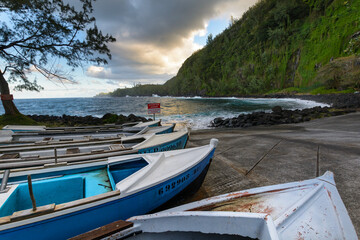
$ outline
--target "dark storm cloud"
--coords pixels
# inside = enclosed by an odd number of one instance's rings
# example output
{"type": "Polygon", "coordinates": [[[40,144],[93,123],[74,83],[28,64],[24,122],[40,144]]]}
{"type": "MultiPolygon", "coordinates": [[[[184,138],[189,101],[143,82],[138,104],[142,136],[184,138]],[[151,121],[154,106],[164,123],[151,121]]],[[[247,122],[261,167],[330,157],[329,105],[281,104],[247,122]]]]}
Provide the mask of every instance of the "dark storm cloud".
{"type": "Polygon", "coordinates": [[[175,74],[183,61],[195,50],[200,47],[193,43],[192,39],[196,31],[204,30],[207,22],[211,19],[227,13],[230,20],[230,14],[240,15],[250,6],[254,4],[256,0],[245,1],[237,0],[98,0],[94,5],[94,13],[97,20],[97,24],[104,33],[111,33],[118,41],[110,46],[112,52],[113,58],[103,72],[86,71],[88,75],[101,78],[116,79],[120,80],[125,77],[128,79],[154,79],[158,76],[163,82],[175,74]]]}
{"type": "Polygon", "coordinates": [[[125,40],[132,39],[136,41],[151,43],[163,47],[173,47],[181,44],[182,38],[186,38],[190,36],[191,31],[203,28],[206,20],[215,16],[217,11],[216,9],[218,5],[230,1],[206,0],[146,0],[128,1],[107,0],[96,3],[101,4],[101,8],[96,9],[96,17],[101,20],[100,25],[104,21],[105,25],[103,27],[110,32],[115,30],[115,36],[125,40]]]}

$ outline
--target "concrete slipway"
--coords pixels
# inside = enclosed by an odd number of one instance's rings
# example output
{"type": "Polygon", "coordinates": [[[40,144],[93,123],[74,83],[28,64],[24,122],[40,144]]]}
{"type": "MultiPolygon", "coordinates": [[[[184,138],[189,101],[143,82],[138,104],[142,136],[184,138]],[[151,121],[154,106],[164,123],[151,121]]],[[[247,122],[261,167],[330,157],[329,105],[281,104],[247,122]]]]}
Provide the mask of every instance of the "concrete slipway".
{"type": "Polygon", "coordinates": [[[235,191],[243,190],[256,187],[302,180],[310,179],[323,174],[328,170],[334,172],[338,190],[353,222],[358,235],[360,235],[360,111],[352,114],[315,120],[299,124],[255,127],[244,129],[217,129],[192,131],[188,148],[207,144],[211,138],[219,138],[219,144],[215,153],[215,157],[203,184],[197,193],[177,204],[198,200],[208,197],[235,191]]]}

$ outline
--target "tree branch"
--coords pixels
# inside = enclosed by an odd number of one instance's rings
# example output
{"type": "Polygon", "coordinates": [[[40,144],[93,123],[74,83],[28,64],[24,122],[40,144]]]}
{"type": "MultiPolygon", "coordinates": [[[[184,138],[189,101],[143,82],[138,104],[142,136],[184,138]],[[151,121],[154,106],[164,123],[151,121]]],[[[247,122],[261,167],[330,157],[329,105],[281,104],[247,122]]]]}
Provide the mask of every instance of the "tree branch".
{"type": "MultiPolygon", "coordinates": [[[[75,47],[73,46],[72,45],[73,41],[75,38],[78,32],[78,30],[76,30],[70,40],[66,43],[58,44],[54,43],[45,45],[41,45],[37,47],[26,45],[18,44],[26,41],[19,42],[21,41],[15,42],[14,42],[13,46],[17,46],[22,48],[26,48],[36,50],[40,50],[45,48],[54,47],[75,47]]],[[[2,50],[1,47],[0,50],[2,50]]]]}
{"type": "Polygon", "coordinates": [[[29,61],[23,56],[19,50],[14,47],[14,48],[22,58],[23,60],[29,64],[33,65],[37,71],[41,74],[46,78],[51,81],[53,78],[57,78],[63,85],[63,81],[68,81],[72,83],[76,83],[76,82],[69,79],[65,77],[63,77],[59,75],[53,71],[47,69],[38,65],[35,63],[31,61],[29,61]]]}
{"type": "Polygon", "coordinates": [[[23,43],[35,37],[39,37],[41,35],[37,35],[37,34],[39,30],[38,29],[35,33],[27,38],[16,41],[13,42],[7,45],[0,45],[0,50],[2,50],[10,48],[14,46],[18,45],[18,43],[23,43]]]}

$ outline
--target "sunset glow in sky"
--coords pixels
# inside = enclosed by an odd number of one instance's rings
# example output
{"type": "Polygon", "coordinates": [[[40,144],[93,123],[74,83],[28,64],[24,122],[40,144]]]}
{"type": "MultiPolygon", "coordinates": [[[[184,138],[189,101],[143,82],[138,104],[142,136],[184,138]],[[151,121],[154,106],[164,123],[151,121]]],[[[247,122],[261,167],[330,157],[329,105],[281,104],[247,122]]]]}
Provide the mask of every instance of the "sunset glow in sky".
{"type": "MultiPolygon", "coordinates": [[[[138,83],[145,84],[151,83],[156,84],[161,84],[175,76],[182,63],[195,51],[201,48],[205,45],[207,37],[210,33],[216,36],[229,26],[231,16],[237,19],[251,6],[255,4],[256,0],[141,0],[98,0],[94,5],[94,13],[98,27],[105,33],[111,34],[118,40],[109,46],[113,57],[106,66],[86,66],[82,69],[77,69],[73,72],[69,72],[72,79],[76,80],[78,84],[68,84],[56,83],[43,79],[39,74],[33,74],[30,79],[36,78],[39,84],[46,88],[39,93],[33,92],[13,92],[15,98],[43,98],[66,97],[91,97],[101,92],[109,92],[118,88],[131,87],[138,83]]],[[[64,71],[70,71],[62,63],[58,62],[59,67],[64,67],[64,71]]]]}

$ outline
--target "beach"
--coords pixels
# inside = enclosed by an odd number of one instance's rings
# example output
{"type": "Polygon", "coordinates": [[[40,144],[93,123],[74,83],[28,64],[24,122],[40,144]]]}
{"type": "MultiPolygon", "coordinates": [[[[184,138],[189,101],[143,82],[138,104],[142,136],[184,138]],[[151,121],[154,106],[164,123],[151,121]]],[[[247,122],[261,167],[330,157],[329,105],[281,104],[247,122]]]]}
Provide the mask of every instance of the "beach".
{"type": "Polygon", "coordinates": [[[302,180],[314,178],[318,175],[322,175],[328,170],[333,172],[337,188],[351,218],[358,235],[360,234],[360,204],[358,200],[360,196],[359,188],[360,178],[360,111],[350,114],[314,120],[309,122],[271,126],[260,126],[243,129],[239,128],[221,128],[205,130],[196,130],[191,132],[190,141],[187,147],[194,147],[208,144],[211,138],[219,138],[219,144],[216,150],[215,155],[204,182],[196,194],[183,199],[182,203],[194,201],[209,197],[236,191],[245,190],[251,188],[302,180]]]}

